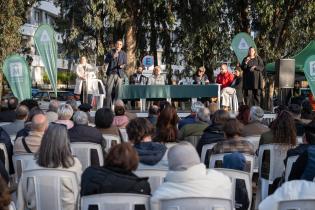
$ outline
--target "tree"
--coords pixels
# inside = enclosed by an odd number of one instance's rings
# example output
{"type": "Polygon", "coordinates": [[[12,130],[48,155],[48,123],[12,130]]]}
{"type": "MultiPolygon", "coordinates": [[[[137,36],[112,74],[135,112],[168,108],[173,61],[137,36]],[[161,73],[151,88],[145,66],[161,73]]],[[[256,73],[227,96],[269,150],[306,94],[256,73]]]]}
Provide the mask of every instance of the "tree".
{"type": "Polygon", "coordinates": [[[5,1],[1,1],[0,6],[0,12],[1,10],[0,17],[0,100],[1,102],[3,87],[3,75],[2,66],[4,61],[6,57],[13,53],[17,53],[21,47],[21,35],[19,31],[20,28],[25,21],[26,14],[28,10],[35,1],[34,0],[30,1],[16,0],[9,0],[5,1]]]}

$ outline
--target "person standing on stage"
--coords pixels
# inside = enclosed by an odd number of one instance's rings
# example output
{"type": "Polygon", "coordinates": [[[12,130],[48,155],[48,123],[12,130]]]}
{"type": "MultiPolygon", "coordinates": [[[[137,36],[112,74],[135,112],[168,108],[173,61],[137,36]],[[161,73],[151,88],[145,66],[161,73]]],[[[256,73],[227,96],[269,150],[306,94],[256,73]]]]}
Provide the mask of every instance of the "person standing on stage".
{"type": "Polygon", "coordinates": [[[96,77],[95,68],[91,65],[87,63],[87,60],[85,56],[82,56],[80,59],[79,63],[76,68],[76,74],[77,78],[76,79],[76,83],[75,87],[74,94],[80,95],[81,104],[82,103],[88,103],[91,101],[91,97],[92,79],[96,79],[96,77]]]}
{"type": "Polygon", "coordinates": [[[196,73],[193,77],[194,84],[208,84],[209,82],[208,76],[205,73],[206,69],[202,66],[200,67],[199,67],[196,73]]]}
{"type": "Polygon", "coordinates": [[[153,75],[149,78],[148,85],[165,85],[165,80],[163,76],[161,74],[161,70],[159,66],[155,66],[153,70],[153,75]]]}
{"type": "Polygon", "coordinates": [[[126,53],[122,50],[123,44],[122,40],[117,40],[115,45],[115,49],[113,49],[107,54],[105,59],[105,63],[109,63],[108,64],[107,72],[106,72],[108,79],[107,78],[106,91],[106,102],[105,106],[109,108],[113,104],[113,100],[116,101],[118,97],[121,85],[122,85],[122,80],[124,76],[124,68],[126,67],[127,63],[127,57],[126,53]],[[112,94],[114,90],[114,97],[112,100],[112,94]]]}
{"type": "Polygon", "coordinates": [[[261,58],[257,54],[255,48],[251,47],[250,47],[248,51],[248,54],[243,60],[241,67],[243,70],[243,84],[245,103],[250,106],[260,106],[261,94],[261,90],[263,89],[264,83],[264,64],[261,58]]]}

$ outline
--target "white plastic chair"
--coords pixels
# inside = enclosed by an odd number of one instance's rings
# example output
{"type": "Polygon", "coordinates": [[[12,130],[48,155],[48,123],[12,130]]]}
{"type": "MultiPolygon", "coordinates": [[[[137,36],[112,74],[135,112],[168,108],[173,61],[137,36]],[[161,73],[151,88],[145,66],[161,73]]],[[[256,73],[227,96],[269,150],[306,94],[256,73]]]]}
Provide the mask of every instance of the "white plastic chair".
{"type": "Polygon", "coordinates": [[[203,145],[201,153],[201,162],[204,163],[205,163],[205,161],[206,155],[209,150],[213,150],[212,149],[215,145],[217,143],[213,143],[211,144],[207,144],[203,145]]]}
{"type": "Polygon", "coordinates": [[[91,152],[92,150],[96,150],[97,152],[100,166],[103,166],[104,164],[104,159],[101,145],[94,143],[79,142],[75,142],[70,144],[73,155],[75,155],[80,161],[82,165],[82,171],[83,171],[88,167],[91,165],[91,152]]]}
{"type": "Polygon", "coordinates": [[[315,206],[315,199],[303,199],[299,200],[292,200],[280,201],[278,204],[278,210],[313,210],[315,206]]]}
{"type": "Polygon", "coordinates": [[[33,161],[35,161],[34,156],[33,154],[19,154],[17,155],[13,155],[12,158],[15,171],[16,180],[17,184],[22,174],[28,163],[28,162],[33,161]]]}
{"type": "Polygon", "coordinates": [[[107,193],[105,194],[98,194],[94,195],[84,196],[81,199],[81,210],[88,210],[90,205],[97,206],[99,210],[134,210],[136,205],[142,205],[144,206],[146,210],[149,210],[150,200],[150,196],[146,195],[137,194],[117,193],[107,193]]]}
{"type": "Polygon", "coordinates": [[[161,210],[233,210],[234,208],[232,204],[232,201],[228,199],[217,198],[197,197],[192,197],[188,198],[181,198],[162,200],[160,202],[161,210]]]}
{"type": "Polygon", "coordinates": [[[276,178],[281,177],[285,169],[284,162],[283,162],[286,157],[287,153],[287,152],[291,147],[290,145],[284,144],[264,144],[259,147],[258,163],[259,165],[259,176],[260,196],[260,200],[258,200],[258,202],[264,199],[268,196],[269,192],[269,185],[273,183],[273,182],[276,178]],[[270,151],[270,156],[269,171],[268,180],[264,178],[262,178],[262,165],[263,155],[265,151],[270,151]]]}
{"type": "Polygon", "coordinates": [[[93,97],[93,98],[97,100],[97,109],[102,108],[103,106],[103,102],[105,98],[106,94],[105,88],[103,82],[101,80],[97,79],[93,79],[92,81],[93,97]],[[101,87],[101,90],[98,88],[101,87]]]}
{"type": "Polygon", "coordinates": [[[6,147],[7,146],[3,143],[0,143],[0,150],[3,152],[5,160],[4,161],[5,168],[8,173],[9,173],[9,160],[8,153],[6,147]]]}
{"type": "Polygon", "coordinates": [[[16,208],[15,203],[11,201],[10,205],[8,206],[8,210],[16,210],[16,208]]]}
{"type": "MultiPolygon", "coordinates": [[[[222,161],[223,164],[223,159],[225,155],[232,154],[230,153],[223,153],[221,154],[212,154],[210,157],[209,169],[210,168],[215,168],[215,165],[216,161],[222,161]]],[[[254,164],[255,156],[246,154],[244,153],[242,153],[244,156],[246,160],[246,162],[250,162],[250,168],[249,172],[252,178],[253,172],[253,168],[254,164]]]]}
{"type": "Polygon", "coordinates": [[[289,176],[293,165],[295,161],[296,161],[299,156],[297,155],[295,156],[288,157],[286,166],[285,171],[285,181],[288,181],[289,176]]]}
{"type": "Polygon", "coordinates": [[[15,139],[16,139],[16,135],[10,135],[10,137],[12,145],[14,145],[15,139]]]}
{"type": "Polygon", "coordinates": [[[121,140],[119,136],[107,134],[104,134],[102,135],[103,137],[106,141],[106,152],[109,152],[110,148],[114,145],[116,144],[120,144],[121,142],[121,140]]]}
{"type": "MultiPolygon", "coordinates": [[[[258,136],[250,136],[246,137],[246,140],[250,142],[254,147],[254,151],[257,151],[259,148],[260,135],[256,135],[258,136]]],[[[258,172],[258,157],[255,155],[254,167],[253,172],[256,173],[258,172]]]]}
{"type": "Polygon", "coordinates": [[[167,173],[167,168],[160,168],[152,166],[152,167],[143,168],[139,168],[135,171],[134,172],[137,176],[142,177],[147,177],[149,178],[148,181],[150,185],[151,190],[151,194],[152,193],[163,183],[167,173]]]}
{"type": "Polygon", "coordinates": [[[188,141],[189,142],[196,148],[201,137],[202,136],[187,136],[189,137],[185,137],[184,141],[188,141]]]}
{"type": "Polygon", "coordinates": [[[232,201],[235,207],[236,182],[236,179],[240,179],[245,181],[246,189],[248,194],[249,202],[249,206],[248,210],[252,209],[251,208],[252,194],[252,182],[251,178],[250,173],[242,171],[229,169],[221,168],[214,169],[221,172],[230,178],[232,182],[232,194],[233,196],[232,201]]]}
{"type": "Polygon", "coordinates": [[[124,142],[128,142],[129,140],[128,135],[126,129],[127,128],[119,128],[120,136],[121,136],[121,140],[124,142]]]}
{"type": "MultiPolygon", "coordinates": [[[[73,193],[73,197],[75,198],[74,205],[77,205],[77,201],[79,194],[78,183],[75,172],[73,172],[62,169],[51,169],[45,168],[43,169],[25,170],[21,179],[22,189],[25,199],[27,199],[28,191],[32,184],[35,191],[34,195],[35,197],[35,201],[36,209],[42,210],[47,209],[62,210],[64,209],[62,205],[63,200],[62,191],[64,190],[63,181],[64,179],[71,181],[70,183],[72,183],[71,188],[68,193],[73,193]]],[[[26,208],[30,208],[27,200],[25,202],[26,208]]],[[[77,209],[77,207],[73,207],[73,209],[77,209]]]]}

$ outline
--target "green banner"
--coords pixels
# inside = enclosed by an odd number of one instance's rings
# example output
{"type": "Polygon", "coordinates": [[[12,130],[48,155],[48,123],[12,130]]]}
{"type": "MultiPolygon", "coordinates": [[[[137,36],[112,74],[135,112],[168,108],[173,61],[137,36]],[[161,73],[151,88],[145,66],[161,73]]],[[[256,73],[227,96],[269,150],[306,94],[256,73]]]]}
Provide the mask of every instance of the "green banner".
{"type": "Polygon", "coordinates": [[[315,96],[315,55],[311,55],[313,56],[308,57],[305,62],[304,67],[304,73],[306,77],[313,95],[315,96]]]}
{"type": "Polygon", "coordinates": [[[56,94],[57,96],[57,45],[56,36],[55,32],[51,26],[46,24],[42,24],[44,25],[39,26],[35,33],[34,38],[35,43],[37,51],[38,51],[42,61],[43,61],[45,68],[46,71],[52,87],[56,94]]]}
{"type": "Polygon", "coordinates": [[[246,33],[242,32],[234,36],[231,46],[236,55],[239,62],[241,63],[246,56],[247,56],[249,47],[254,47],[256,50],[257,48],[255,44],[255,43],[250,35],[246,33]]]}
{"type": "Polygon", "coordinates": [[[16,97],[21,101],[25,99],[30,99],[31,97],[31,84],[28,66],[23,56],[17,55],[11,55],[5,59],[3,66],[3,72],[6,78],[15,97],[16,97]]]}

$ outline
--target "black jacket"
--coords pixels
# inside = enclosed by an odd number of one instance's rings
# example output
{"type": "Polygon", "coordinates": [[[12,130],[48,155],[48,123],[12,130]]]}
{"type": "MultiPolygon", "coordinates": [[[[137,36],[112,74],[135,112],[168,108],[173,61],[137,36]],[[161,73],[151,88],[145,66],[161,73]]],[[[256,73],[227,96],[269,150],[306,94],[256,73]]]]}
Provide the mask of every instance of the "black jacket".
{"type": "MultiPolygon", "coordinates": [[[[13,151],[13,147],[10,136],[7,133],[1,126],[0,128],[0,143],[4,143],[5,144],[8,156],[9,164],[9,170],[10,174],[14,174],[14,168],[12,159],[13,151]]],[[[1,149],[0,154],[0,160],[3,162],[1,163],[5,163],[5,155],[1,149]]]]}
{"type": "Polygon", "coordinates": [[[108,193],[130,193],[150,195],[151,191],[150,190],[150,186],[148,182],[148,178],[140,178],[131,172],[126,171],[120,168],[108,167],[99,167],[91,166],[84,171],[82,175],[81,186],[81,196],[97,194],[108,193]]]}
{"type": "Polygon", "coordinates": [[[139,80],[136,72],[135,74],[131,75],[130,78],[130,84],[141,84],[146,85],[148,82],[148,78],[145,76],[141,74],[139,78],[139,80]]]}
{"type": "Polygon", "coordinates": [[[117,58],[114,58],[115,50],[116,49],[112,49],[106,56],[105,61],[105,63],[108,63],[108,67],[106,73],[108,77],[111,73],[117,73],[120,78],[122,78],[124,75],[124,69],[120,68],[121,65],[126,65],[127,63],[127,56],[125,52],[121,50],[120,51],[117,58]]]}
{"type": "MultiPolygon", "coordinates": [[[[68,130],[68,132],[70,140],[71,143],[76,142],[87,142],[99,144],[102,146],[103,152],[104,157],[105,155],[105,150],[106,144],[101,132],[97,129],[97,128],[86,125],[75,125],[75,126],[68,130]]],[[[99,161],[98,158],[96,151],[92,151],[91,155],[92,155],[91,159],[92,163],[92,165],[99,165],[99,161]]]]}
{"type": "Polygon", "coordinates": [[[247,58],[247,57],[244,58],[242,63],[241,67],[243,71],[243,88],[246,90],[258,89],[262,89],[263,88],[264,74],[264,64],[262,60],[259,56],[257,56],[253,59],[249,60],[247,64],[245,63],[247,58]],[[255,71],[250,71],[250,70],[252,66],[256,66],[257,67],[253,70],[255,71]]]}
{"type": "Polygon", "coordinates": [[[243,100],[243,78],[241,77],[237,77],[235,76],[233,81],[231,85],[231,87],[235,89],[236,90],[237,100],[238,98],[238,103],[241,103],[243,100]]]}
{"type": "Polygon", "coordinates": [[[167,149],[165,145],[157,142],[142,142],[138,144],[133,145],[138,153],[140,161],[143,164],[150,165],[154,165],[158,163],[163,157],[167,149]]]}
{"type": "Polygon", "coordinates": [[[1,112],[0,113],[0,122],[14,122],[16,119],[16,114],[15,110],[6,110],[1,112]]]}

